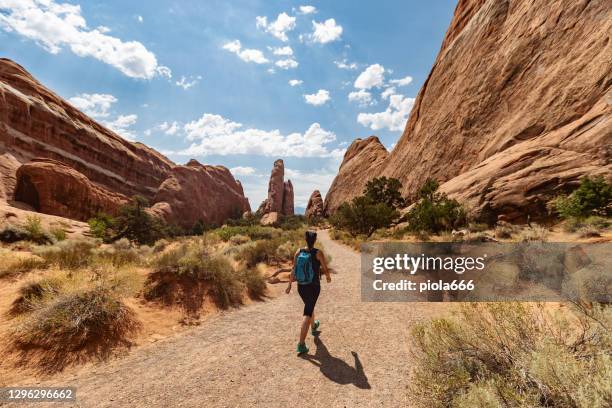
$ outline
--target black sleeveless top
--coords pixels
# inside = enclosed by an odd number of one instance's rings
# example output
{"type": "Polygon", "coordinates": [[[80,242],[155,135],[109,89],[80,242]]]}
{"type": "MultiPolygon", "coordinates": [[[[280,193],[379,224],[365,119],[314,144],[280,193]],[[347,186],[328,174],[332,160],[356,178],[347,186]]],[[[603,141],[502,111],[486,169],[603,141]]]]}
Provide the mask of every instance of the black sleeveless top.
{"type": "Polygon", "coordinates": [[[315,276],[311,284],[318,285],[320,285],[321,273],[321,267],[320,262],[317,258],[318,249],[314,248],[310,251],[306,248],[302,248],[301,251],[308,252],[311,254],[311,258],[312,266],[315,276]]]}

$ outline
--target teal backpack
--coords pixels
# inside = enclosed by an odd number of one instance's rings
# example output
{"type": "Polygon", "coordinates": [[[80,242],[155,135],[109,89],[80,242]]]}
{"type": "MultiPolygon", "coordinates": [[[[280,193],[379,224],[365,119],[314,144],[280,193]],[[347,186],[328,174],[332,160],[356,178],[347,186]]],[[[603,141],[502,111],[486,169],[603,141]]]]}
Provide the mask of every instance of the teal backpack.
{"type": "Polygon", "coordinates": [[[301,250],[297,257],[295,268],[295,278],[299,285],[304,285],[312,283],[315,274],[312,265],[311,253],[305,250],[301,250]]]}

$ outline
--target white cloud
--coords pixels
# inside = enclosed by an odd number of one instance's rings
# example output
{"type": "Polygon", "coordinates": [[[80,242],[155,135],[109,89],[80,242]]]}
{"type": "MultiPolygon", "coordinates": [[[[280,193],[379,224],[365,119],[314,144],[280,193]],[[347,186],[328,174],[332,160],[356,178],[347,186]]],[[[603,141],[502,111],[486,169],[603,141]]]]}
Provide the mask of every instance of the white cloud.
{"type": "Polygon", "coordinates": [[[390,80],[389,83],[394,85],[401,86],[406,86],[410,84],[413,80],[414,79],[410,76],[406,76],[406,77],[399,79],[390,80]]]}
{"type": "Polygon", "coordinates": [[[323,169],[305,172],[297,169],[285,168],[285,177],[294,181],[293,183],[294,189],[294,201],[296,207],[306,207],[311,194],[315,190],[319,190],[324,198],[337,173],[336,171],[323,169]]]}
{"type": "Polygon", "coordinates": [[[98,93],[91,94],[83,93],[67,99],[71,104],[84,113],[94,118],[104,118],[109,116],[109,111],[112,105],[118,101],[113,95],[107,94],[96,94],[98,93]]]}
{"type": "Polygon", "coordinates": [[[291,69],[297,68],[298,64],[298,62],[291,58],[287,58],[289,59],[278,60],[275,64],[277,66],[284,70],[291,69]]]}
{"type": "Polygon", "coordinates": [[[258,64],[262,64],[270,62],[266,59],[261,51],[256,49],[243,49],[240,40],[235,40],[224,44],[222,48],[237,55],[241,59],[246,62],[252,62],[258,64]]]}
{"type": "Polygon", "coordinates": [[[156,73],[159,75],[168,79],[171,79],[172,77],[172,73],[169,67],[159,65],[156,70],[156,73]]]}
{"type": "Polygon", "coordinates": [[[363,89],[360,89],[362,90],[351,92],[348,96],[348,100],[351,102],[356,102],[360,104],[358,105],[365,106],[372,103],[372,97],[371,93],[363,89]]]}
{"type": "Polygon", "coordinates": [[[138,22],[142,23],[143,21],[143,17],[140,15],[139,15],[136,17],[138,22]]]}
{"type": "Polygon", "coordinates": [[[179,153],[180,154],[193,156],[246,154],[279,157],[340,157],[344,150],[328,148],[329,144],[336,140],[335,134],[322,128],[318,123],[314,123],[303,133],[292,133],[284,136],[278,129],[270,131],[252,128],[246,128],[240,123],[234,122],[219,115],[206,113],[198,120],[187,123],[184,128],[188,140],[193,142],[190,147],[179,153]]]}
{"type": "Polygon", "coordinates": [[[90,29],[85,19],[81,14],[80,6],[67,3],[57,3],[53,0],[1,0],[0,5],[0,26],[6,31],[14,32],[36,42],[47,51],[53,54],[59,53],[63,48],[67,48],[80,57],[92,57],[114,67],[126,75],[133,78],[152,79],[157,73],[158,64],[155,54],[147,49],[143,44],[137,41],[125,41],[107,34],[108,30],[102,27],[90,29]]]}
{"type": "Polygon", "coordinates": [[[237,167],[230,168],[230,172],[235,176],[250,176],[255,174],[256,173],[256,169],[252,167],[237,166],[237,167]]]}
{"type": "Polygon", "coordinates": [[[387,87],[381,94],[381,98],[383,99],[387,99],[392,95],[397,93],[396,90],[396,88],[391,86],[392,87],[387,87]]]}
{"type": "Polygon", "coordinates": [[[198,84],[202,77],[201,76],[193,77],[189,80],[184,76],[182,76],[179,81],[176,81],[176,85],[184,89],[185,90],[187,90],[194,86],[198,84]]]}
{"type": "Polygon", "coordinates": [[[289,46],[285,46],[283,47],[268,47],[273,53],[274,55],[281,56],[293,56],[293,51],[291,47],[289,46]]]}
{"type": "Polygon", "coordinates": [[[311,5],[302,5],[304,6],[300,6],[299,9],[300,13],[305,15],[310,14],[316,13],[317,11],[316,7],[315,7],[311,5]]]}
{"type": "Polygon", "coordinates": [[[335,19],[331,18],[322,23],[319,23],[315,21],[312,22],[314,31],[313,30],[312,37],[313,41],[323,44],[334,41],[339,40],[343,31],[343,26],[337,25],[335,19]]]}
{"type": "Polygon", "coordinates": [[[373,64],[366,68],[357,78],[354,83],[354,87],[358,89],[370,89],[373,87],[381,87],[384,83],[384,75],[385,69],[382,65],[378,64],[373,64]]]}
{"type": "Polygon", "coordinates": [[[405,125],[409,114],[414,104],[415,99],[396,94],[389,97],[389,105],[384,112],[372,113],[359,113],[357,120],[360,124],[373,130],[377,130],[386,128],[392,131],[404,130],[405,125]]]}
{"type": "Polygon", "coordinates": [[[357,64],[353,62],[351,63],[349,63],[347,59],[344,59],[340,61],[334,61],[334,63],[338,68],[343,69],[349,70],[353,70],[357,69],[357,64]]]}
{"type": "Polygon", "coordinates": [[[137,121],[138,117],[136,114],[131,114],[129,115],[122,115],[118,116],[115,120],[107,122],[102,122],[105,126],[128,140],[133,140],[135,136],[130,127],[134,125],[137,121]]]}
{"type": "Polygon", "coordinates": [[[158,126],[158,129],[162,131],[166,134],[169,135],[175,135],[180,129],[180,125],[175,121],[171,122],[173,123],[164,122],[158,126]]]}
{"type": "Polygon", "coordinates": [[[296,18],[288,15],[287,13],[283,12],[278,15],[276,20],[272,22],[268,23],[267,17],[263,16],[256,16],[256,27],[260,28],[269,33],[280,40],[284,42],[288,41],[287,32],[291,31],[295,28],[296,24],[296,18]]]}
{"type": "Polygon", "coordinates": [[[294,87],[302,84],[303,82],[302,80],[294,79],[290,80],[288,82],[290,86],[294,87]]]}
{"type": "Polygon", "coordinates": [[[315,94],[305,94],[304,97],[306,103],[315,106],[320,106],[326,103],[331,99],[330,96],[329,91],[323,89],[319,89],[315,94]]]}

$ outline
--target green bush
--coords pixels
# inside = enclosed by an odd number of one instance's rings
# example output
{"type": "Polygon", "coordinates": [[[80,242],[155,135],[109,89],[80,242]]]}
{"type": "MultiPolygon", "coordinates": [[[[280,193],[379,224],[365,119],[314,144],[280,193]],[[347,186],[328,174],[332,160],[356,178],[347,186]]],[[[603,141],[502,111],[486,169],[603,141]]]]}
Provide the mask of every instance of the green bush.
{"type": "Polygon", "coordinates": [[[611,333],[612,315],[610,307],[596,305],[592,308],[556,309],[520,303],[501,303],[479,304],[462,304],[460,317],[434,320],[414,327],[412,334],[416,358],[410,389],[414,406],[431,408],[464,407],[604,407],[612,399],[611,362],[612,342],[611,333]]]}
{"type": "Polygon", "coordinates": [[[115,221],[115,226],[117,233],[115,239],[124,237],[141,244],[153,245],[157,240],[167,235],[169,230],[160,220],[152,216],[144,210],[148,207],[148,202],[144,197],[138,196],[134,196],[131,202],[121,207],[118,216],[115,221]]]}
{"type": "Polygon", "coordinates": [[[401,195],[400,190],[402,186],[401,182],[397,179],[393,178],[389,178],[382,176],[384,177],[375,178],[367,182],[363,195],[371,199],[375,203],[383,203],[392,208],[400,208],[405,206],[405,201],[401,195]]]}
{"type": "Polygon", "coordinates": [[[112,238],[114,234],[115,222],[114,218],[108,214],[102,213],[97,213],[95,217],[91,218],[88,222],[90,229],[91,234],[95,237],[101,239],[105,242],[109,242],[112,238]]]}
{"type": "Polygon", "coordinates": [[[580,218],[586,217],[592,215],[608,216],[612,215],[612,185],[606,182],[602,176],[598,176],[593,178],[586,177],[582,179],[579,187],[568,196],[559,196],[552,200],[549,207],[557,213],[561,218],[568,219],[573,217],[580,218]]]}
{"type": "Polygon", "coordinates": [[[267,287],[266,280],[260,271],[256,268],[245,268],[240,271],[239,279],[245,284],[249,297],[253,299],[261,299],[265,294],[267,287]]]}
{"type": "Polygon", "coordinates": [[[294,215],[292,216],[283,216],[279,224],[279,228],[283,230],[296,230],[302,228],[305,224],[307,220],[305,216],[301,215],[294,215]]]}
{"type": "Polygon", "coordinates": [[[467,220],[466,213],[464,209],[459,202],[453,199],[449,199],[445,194],[437,192],[439,185],[435,180],[428,179],[420,189],[418,195],[419,200],[407,214],[409,226],[408,228],[414,232],[425,232],[438,233],[445,230],[451,230],[465,225],[467,220]]]}
{"type": "Polygon", "coordinates": [[[234,235],[241,235],[248,236],[252,240],[256,240],[271,239],[280,235],[280,231],[272,227],[268,227],[256,225],[250,226],[227,226],[227,225],[212,231],[216,234],[224,241],[229,241],[234,235]]]}
{"type": "Polygon", "coordinates": [[[360,196],[355,198],[349,203],[343,203],[334,213],[330,218],[330,222],[335,228],[347,231],[354,237],[360,234],[370,237],[377,229],[387,227],[399,216],[399,212],[395,209],[384,203],[377,203],[367,196],[360,196]]]}
{"type": "Polygon", "coordinates": [[[245,262],[248,268],[254,267],[259,263],[271,263],[275,258],[277,246],[278,246],[277,241],[267,240],[259,240],[250,245],[244,246],[241,251],[237,255],[237,259],[245,262]]]}

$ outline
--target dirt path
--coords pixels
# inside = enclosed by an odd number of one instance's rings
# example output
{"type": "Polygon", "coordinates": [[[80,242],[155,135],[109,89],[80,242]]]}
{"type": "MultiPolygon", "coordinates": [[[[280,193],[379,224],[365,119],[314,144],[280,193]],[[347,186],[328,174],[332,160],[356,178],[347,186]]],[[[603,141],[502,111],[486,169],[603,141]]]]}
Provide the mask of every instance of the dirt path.
{"type": "Polygon", "coordinates": [[[78,406],[89,407],[299,407],[356,407],[406,406],[408,377],[411,366],[407,339],[412,323],[442,310],[442,305],[411,303],[366,303],[360,301],[360,259],[357,253],[333,241],[324,230],[319,234],[324,250],[332,256],[332,266],[337,273],[329,285],[324,282],[316,311],[322,323],[319,343],[315,345],[311,336],[306,340],[311,352],[307,358],[300,358],[294,353],[303,304],[295,290],[289,295],[218,315],[183,335],[155,343],[136,350],[125,358],[83,369],[78,374],[46,382],[50,385],[69,385],[77,387],[78,406]]]}

